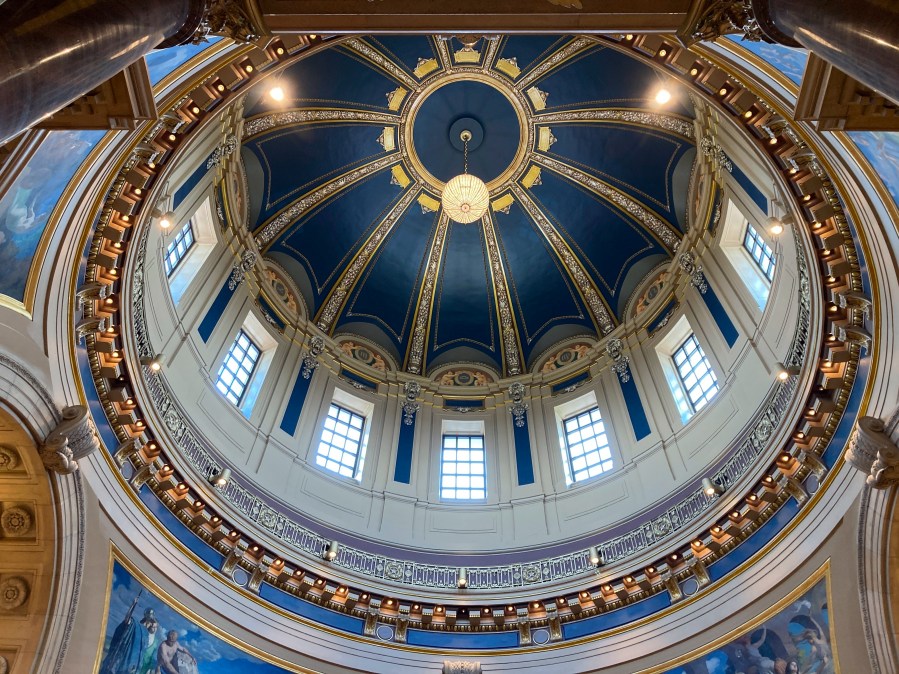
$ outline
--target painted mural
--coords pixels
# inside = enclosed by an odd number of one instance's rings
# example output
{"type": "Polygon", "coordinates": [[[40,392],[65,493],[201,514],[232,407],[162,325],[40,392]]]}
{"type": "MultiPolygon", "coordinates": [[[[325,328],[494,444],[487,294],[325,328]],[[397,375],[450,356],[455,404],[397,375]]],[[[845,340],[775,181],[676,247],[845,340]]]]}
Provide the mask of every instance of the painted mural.
{"type": "Polygon", "coordinates": [[[97,674],[283,674],[288,671],[248,654],[223,640],[183,616],[149,590],[116,560],[113,565],[106,629],[97,674]]]}
{"type": "Polygon", "coordinates": [[[210,36],[207,42],[196,45],[192,44],[182,45],[154,51],[145,57],[149,72],[151,82],[154,86],[171,72],[223,38],[215,36],[210,36]]]}
{"type": "Polygon", "coordinates": [[[19,301],[24,301],[28,274],[50,216],[66,187],[83,161],[106,132],[100,131],[51,131],[17,177],[0,197],[0,293],[19,301]]]}
{"type": "Polygon", "coordinates": [[[792,48],[777,44],[771,44],[764,42],[754,42],[737,38],[726,38],[731,40],[769,63],[798,85],[801,81],[808,58],[808,53],[805,49],[792,48]]]}
{"type": "Polygon", "coordinates": [[[827,578],[821,578],[805,592],[761,624],[730,642],[687,663],[669,670],[664,674],[840,674],[833,647],[828,603],[827,578]]]}
{"type": "Polygon", "coordinates": [[[895,202],[899,205],[899,132],[850,132],[849,135],[870,163],[889,191],[895,202]]]}

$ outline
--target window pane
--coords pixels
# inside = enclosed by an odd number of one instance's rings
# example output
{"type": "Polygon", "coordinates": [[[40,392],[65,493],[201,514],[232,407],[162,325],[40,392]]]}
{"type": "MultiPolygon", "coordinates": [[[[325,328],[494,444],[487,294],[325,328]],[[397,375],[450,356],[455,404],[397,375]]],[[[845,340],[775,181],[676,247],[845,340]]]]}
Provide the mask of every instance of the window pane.
{"type": "Polygon", "coordinates": [[[216,380],[216,387],[218,391],[236,406],[240,405],[249,382],[258,364],[258,360],[261,353],[246,333],[240,329],[219,370],[216,380]],[[241,348],[240,344],[253,347],[252,355],[245,348],[241,348]]]}
{"type": "Polygon", "coordinates": [[[486,499],[485,472],[485,462],[484,439],[482,435],[455,435],[444,435],[442,439],[441,462],[440,498],[455,500],[482,500],[486,499]]]}
{"type": "Polygon", "coordinates": [[[606,472],[607,468],[598,468],[601,458],[601,451],[610,456],[609,443],[601,413],[597,406],[589,410],[563,420],[563,426],[565,430],[565,454],[564,458],[568,469],[567,473],[572,483],[606,472]]]}
{"type": "Polygon", "coordinates": [[[192,221],[187,221],[177,233],[174,238],[167,246],[164,261],[165,271],[167,276],[171,276],[186,254],[190,249],[194,242],[194,237],[192,227],[192,221]]]}
{"type": "Polygon", "coordinates": [[[743,244],[744,247],[768,281],[772,281],[774,276],[775,262],[774,251],[771,249],[751,223],[747,223],[743,244]]]}
{"type": "Polygon", "coordinates": [[[710,401],[718,391],[717,379],[709,361],[702,349],[695,335],[691,333],[674,354],[673,358],[680,381],[692,412],[698,411],[710,401]]]}
{"type": "Polygon", "coordinates": [[[365,418],[354,412],[335,404],[331,404],[325,421],[317,454],[316,463],[323,466],[328,470],[343,476],[359,479],[361,472],[361,445],[365,418]],[[322,463],[326,457],[327,461],[322,463]]]}

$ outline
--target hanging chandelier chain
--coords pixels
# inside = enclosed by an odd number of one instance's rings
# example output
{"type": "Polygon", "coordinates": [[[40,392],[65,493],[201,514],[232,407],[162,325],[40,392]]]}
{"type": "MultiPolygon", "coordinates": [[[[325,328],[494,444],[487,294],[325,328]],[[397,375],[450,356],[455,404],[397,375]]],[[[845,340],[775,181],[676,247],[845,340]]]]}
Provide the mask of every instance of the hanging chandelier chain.
{"type": "Polygon", "coordinates": [[[466,175],[468,172],[468,140],[464,140],[464,169],[463,171],[466,175]]]}

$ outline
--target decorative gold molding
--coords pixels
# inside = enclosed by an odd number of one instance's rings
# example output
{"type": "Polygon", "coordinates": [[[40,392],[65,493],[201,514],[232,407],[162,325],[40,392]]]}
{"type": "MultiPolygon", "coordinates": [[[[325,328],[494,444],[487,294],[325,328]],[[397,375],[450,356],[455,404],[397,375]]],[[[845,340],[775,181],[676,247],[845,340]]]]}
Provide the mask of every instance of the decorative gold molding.
{"type": "Polygon", "coordinates": [[[520,342],[519,332],[512,307],[512,302],[504,267],[500,253],[491,213],[488,209],[482,219],[483,230],[486,242],[486,248],[493,284],[493,292],[500,329],[502,348],[508,377],[521,374],[523,367],[522,349],[520,342]]]}
{"type": "Polygon", "coordinates": [[[446,241],[446,235],[449,219],[445,212],[441,212],[428,256],[428,262],[425,271],[425,279],[421,286],[415,313],[415,321],[409,343],[408,351],[404,368],[412,374],[423,374],[426,358],[425,350],[427,346],[426,341],[429,330],[434,294],[436,290],[436,278],[440,268],[446,241]]]}

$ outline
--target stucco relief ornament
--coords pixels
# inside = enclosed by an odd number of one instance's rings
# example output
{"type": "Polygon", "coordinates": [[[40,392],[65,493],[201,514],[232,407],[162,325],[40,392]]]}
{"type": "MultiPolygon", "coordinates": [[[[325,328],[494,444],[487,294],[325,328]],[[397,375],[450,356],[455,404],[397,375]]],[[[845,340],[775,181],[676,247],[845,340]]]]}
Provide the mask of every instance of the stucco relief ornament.
{"type": "Polygon", "coordinates": [[[6,536],[23,536],[29,533],[33,526],[33,519],[31,513],[23,507],[14,506],[4,510],[0,516],[0,527],[6,536]]]}
{"type": "Polygon", "coordinates": [[[9,663],[7,658],[3,656],[0,656],[0,674],[8,674],[9,670],[9,663]]]}
{"type": "Polygon", "coordinates": [[[617,375],[621,383],[626,383],[630,381],[629,360],[629,356],[625,355],[623,351],[623,343],[619,338],[610,339],[606,346],[606,351],[608,355],[612,360],[612,369],[617,375]]]}
{"type": "Polygon", "coordinates": [[[681,254],[679,258],[679,263],[682,269],[689,275],[691,284],[698,289],[700,293],[705,294],[708,290],[708,285],[704,275],[703,269],[701,265],[696,265],[693,254],[689,251],[681,254]]]}
{"type": "Polygon", "coordinates": [[[13,471],[18,467],[20,462],[18,452],[13,448],[4,446],[0,446],[0,472],[7,471],[13,471]]]}
{"type": "Polygon", "coordinates": [[[74,472],[78,467],[77,460],[85,457],[97,449],[99,445],[96,431],[88,411],[87,407],[79,405],[67,407],[62,411],[62,420],[51,432],[41,446],[39,453],[46,468],[62,474],[68,474],[74,472]]]}
{"type": "Polygon", "coordinates": [[[416,413],[420,410],[420,404],[415,401],[421,392],[421,387],[418,382],[410,381],[406,381],[403,387],[405,398],[402,404],[403,416],[403,421],[405,425],[413,425],[416,413]]]}
{"type": "Polygon", "coordinates": [[[520,382],[516,382],[509,386],[508,393],[512,400],[512,404],[510,408],[510,412],[513,417],[515,426],[520,428],[525,426],[526,421],[526,413],[529,407],[523,400],[525,389],[524,385],[520,382]]]}
{"type": "Polygon", "coordinates": [[[206,168],[208,170],[214,167],[220,166],[223,160],[234,153],[238,146],[238,142],[237,137],[233,134],[229,134],[223,143],[215,148],[207,161],[206,168]]]}
{"type": "Polygon", "coordinates": [[[886,489],[899,483],[899,449],[894,438],[899,434],[899,410],[896,410],[887,423],[875,417],[865,416],[859,419],[847,446],[846,458],[849,463],[867,475],[866,482],[871,488],[886,489]]]}
{"type": "Polygon", "coordinates": [[[752,3],[748,0],[713,0],[707,3],[691,25],[685,27],[678,31],[678,35],[687,47],[698,41],[711,41],[724,35],[733,34],[741,34],[743,40],[758,42],[764,39],[752,7],[752,3]]]}
{"type": "Polygon", "coordinates": [[[313,336],[310,342],[310,349],[303,355],[302,362],[302,367],[301,374],[304,379],[309,379],[318,365],[318,357],[324,350],[325,343],[322,337],[318,336],[313,336]]]}
{"type": "Polygon", "coordinates": [[[253,42],[266,32],[263,26],[256,25],[251,11],[247,8],[246,3],[240,0],[213,0],[207,4],[202,21],[191,41],[195,44],[207,41],[207,36],[211,34],[222,35],[244,42],[253,42]]]}
{"type": "Polygon", "coordinates": [[[0,583],[0,609],[11,611],[16,609],[24,605],[28,598],[29,592],[29,587],[26,581],[22,577],[15,576],[7,578],[0,583]]]}
{"type": "Polygon", "coordinates": [[[245,281],[247,273],[251,270],[256,261],[257,256],[254,251],[244,251],[239,262],[234,265],[228,283],[229,290],[233,291],[245,281]]]}
{"type": "Polygon", "coordinates": [[[480,662],[472,661],[444,661],[442,674],[482,674],[482,668],[480,662]]]}
{"type": "Polygon", "coordinates": [[[700,147],[704,155],[706,156],[719,166],[729,172],[733,172],[733,163],[722,148],[709,137],[704,137],[700,142],[700,147]]]}

